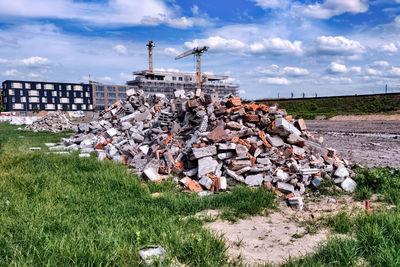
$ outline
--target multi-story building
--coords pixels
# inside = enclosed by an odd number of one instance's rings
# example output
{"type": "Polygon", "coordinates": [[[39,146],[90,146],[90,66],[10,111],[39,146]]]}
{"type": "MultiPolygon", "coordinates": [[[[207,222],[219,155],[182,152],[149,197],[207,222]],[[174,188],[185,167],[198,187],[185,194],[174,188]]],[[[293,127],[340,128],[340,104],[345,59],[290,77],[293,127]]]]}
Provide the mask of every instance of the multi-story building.
{"type": "Polygon", "coordinates": [[[3,91],[3,101],[4,111],[12,111],[20,115],[32,115],[32,113],[42,110],[51,111],[61,110],[62,111],[75,111],[80,110],[85,111],[89,111],[93,109],[93,105],[91,85],[82,83],[71,83],[49,82],[28,81],[14,80],[7,80],[2,83],[3,91]]]}
{"type": "Polygon", "coordinates": [[[107,85],[95,83],[92,84],[93,92],[93,99],[94,105],[97,110],[103,110],[107,108],[115,103],[119,100],[122,99],[126,100],[126,91],[130,89],[130,88],[134,88],[133,86],[121,85],[107,85]]]}
{"type": "MultiPolygon", "coordinates": [[[[196,86],[196,74],[188,72],[174,72],[158,71],[142,70],[144,71],[133,72],[135,79],[127,82],[127,85],[136,86],[149,94],[162,93],[170,98],[174,98],[174,91],[183,89],[187,91],[191,91],[195,92],[196,86]]],[[[228,76],[208,74],[202,74],[202,91],[205,93],[216,93],[220,96],[229,95],[227,94],[238,95],[238,85],[227,82],[228,76]]]]}

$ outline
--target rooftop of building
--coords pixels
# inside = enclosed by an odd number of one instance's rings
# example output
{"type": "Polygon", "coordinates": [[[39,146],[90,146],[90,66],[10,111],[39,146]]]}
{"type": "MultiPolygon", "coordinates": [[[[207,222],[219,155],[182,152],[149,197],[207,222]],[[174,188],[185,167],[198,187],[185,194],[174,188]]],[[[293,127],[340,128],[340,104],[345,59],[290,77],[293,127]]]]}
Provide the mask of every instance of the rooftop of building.
{"type": "MultiPolygon", "coordinates": [[[[175,72],[171,71],[149,70],[143,70],[139,71],[133,72],[133,75],[140,76],[190,76],[195,77],[197,73],[191,72],[175,72]]],[[[222,75],[218,75],[207,73],[202,73],[202,76],[210,80],[225,80],[229,78],[228,76],[222,75]]]]}

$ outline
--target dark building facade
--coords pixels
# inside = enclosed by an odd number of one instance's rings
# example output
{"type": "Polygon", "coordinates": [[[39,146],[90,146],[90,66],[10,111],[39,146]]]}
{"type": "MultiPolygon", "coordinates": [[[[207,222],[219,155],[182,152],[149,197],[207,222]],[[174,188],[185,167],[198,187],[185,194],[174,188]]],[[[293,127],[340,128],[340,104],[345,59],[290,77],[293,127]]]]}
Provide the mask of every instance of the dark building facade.
{"type": "Polygon", "coordinates": [[[36,81],[6,80],[2,83],[3,91],[3,103],[4,111],[13,112],[20,115],[29,115],[33,112],[42,110],[51,111],[79,111],[77,110],[86,111],[93,110],[92,84],[76,83],[44,82],[36,81]]]}

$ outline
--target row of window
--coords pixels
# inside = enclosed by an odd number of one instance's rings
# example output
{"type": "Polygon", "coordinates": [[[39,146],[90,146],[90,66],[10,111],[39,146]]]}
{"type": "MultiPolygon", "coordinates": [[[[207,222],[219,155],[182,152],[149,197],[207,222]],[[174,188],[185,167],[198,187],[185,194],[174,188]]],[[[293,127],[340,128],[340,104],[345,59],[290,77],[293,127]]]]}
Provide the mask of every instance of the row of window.
{"type": "MultiPolygon", "coordinates": [[[[42,84],[38,83],[39,84],[24,83],[25,87],[24,88],[27,89],[42,89],[42,84]]],[[[68,90],[83,91],[84,87],[81,85],[66,85],[66,89],[68,90]]],[[[11,84],[11,88],[18,89],[23,89],[23,84],[22,82],[12,82],[11,84]]],[[[55,89],[55,85],[53,84],[44,84],[43,87],[43,89],[48,90],[53,90],[55,89]]],[[[58,89],[61,90],[62,86],[60,85],[58,85],[58,89]]]]}
{"type": "MultiPolygon", "coordinates": [[[[60,104],[56,105],[54,104],[46,104],[45,107],[46,110],[55,110],[57,105],[57,111],[58,110],[64,110],[67,108],[73,110],[78,110],[78,106],[76,104],[68,105],[64,106],[60,104]]],[[[25,110],[25,108],[26,104],[20,103],[17,103],[13,104],[13,109],[16,110],[25,110]]],[[[38,106],[33,104],[28,104],[28,110],[33,110],[33,109],[38,106]]],[[[81,110],[87,110],[87,106],[84,104],[81,105],[81,110]]],[[[92,109],[92,105],[88,105],[88,109],[90,110],[92,109]]]]}
{"type": "MultiPolygon", "coordinates": [[[[28,96],[39,96],[39,91],[33,90],[28,90],[28,96]]],[[[45,91],[44,94],[44,96],[57,96],[57,91],[52,91],[50,95],[50,92],[45,91]]],[[[81,97],[83,96],[83,92],[73,92],[73,97],[81,97]]],[[[9,95],[14,96],[16,90],[12,89],[8,89],[9,95]]],[[[22,96],[24,95],[24,91],[23,90],[19,90],[19,95],[22,96]]],[[[70,97],[70,92],[65,92],[65,95],[66,97],[70,97]]],[[[85,96],[87,97],[91,97],[90,96],[89,92],[85,92],[85,96]]],[[[61,98],[62,94],[62,93],[61,90],[58,94],[61,98]]]]}
{"type": "MultiPolygon", "coordinates": [[[[96,99],[96,105],[103,105],[105,104],[105,100],[103,99],[96,99]]],[[[114,99],[108,99],[107,102],[108,105],[111,105],[115,103],[117,101],[114,99]]]]}
{"type": "MultiPolygon", "coordinates": [[[[126,87],[119,87],[117,88],[113,86],[107,86],[107,92],[116,92],[117,89],[119,93],[120,92],[124,92],[126,91],[126,87]]],[[[95,89],[95,91],[100,92],[104,92],[104,86],[96,86],[95,89]]]]}
{"type": "MultiPolygon", "coordinates": [[[[172,80],[174,81],[178,80],[179,81],[183,81],[183,77],[178,77],[172,76],[172,80]]],[[[192,79],[190,76],[189,78],[187,77],[186,76],[185,81],[192,81],[192,79]]]]}
{"type": "MultiPolygon", "coordinates": [[[[97,92],[96,91],[96,95],[97,99],[99,97],[104,97],[105,95],[105,93],[97,92]]],[[[108,93],[107,96],[111,98],[116,98],[117,93],[116,95],[116,93],[108,93]]],[[[119,98],[126,98],[126,93],[118,93],[118,99],[119,98]]]]}
{"type": "MultiPolygon", "coordinates": [[[[43,97],[29,97],[28,99],[30,103],[56,103],[56,99],[55,97],[51,98],[43,97]]],[[[73,101],[73,103],[81,104],[84,102],[83,99],[84,98],[74,98],[73,101]]],[[[60,99],[59,102],[62,103],[70,103],[70,99],[68,98],[58,98],[60,99]]],[[[25,97],[21,97],[20,100],[21,103],[23,103],[27,102],[27,98],[25,97]]],[[[11,97],[11,103],[15,103],[16,101],[15,97],[11,97]]],[[[7,103],[7,98],[6,99],[5,97],[4,102],[7,103]]],[[[88,99],[88,103],[90,104],[90,99],[88,99]]]]}

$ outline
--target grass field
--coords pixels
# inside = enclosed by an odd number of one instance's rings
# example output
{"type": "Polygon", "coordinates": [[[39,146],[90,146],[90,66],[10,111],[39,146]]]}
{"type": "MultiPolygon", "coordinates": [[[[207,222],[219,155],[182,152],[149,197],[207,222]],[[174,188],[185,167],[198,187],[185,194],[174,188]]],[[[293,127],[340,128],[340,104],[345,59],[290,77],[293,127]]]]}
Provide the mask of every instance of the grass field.
{"type": "Polygon", "coordinates": [[[288,113],[297,117],[302,117],[305,119],[313,119],[319,115],[324,115],[328,117],[332,117],[338,115],[368,114],[389,113],[398,113],[400,110],[400,94],[391,94],[389,95],[383,95],[339,97],[327,98],[316,98],[294,99],[285,99],[265,101],[263,102],[269,105],[276,103],[279,103],[279,107],[287,110],[288,113]]]}
{"type": "MultiPolygon", "coordinates": [[[[122,165],[112,162],[99,162],[94,158],[80,158],[75,154],[70,156],[49,154],[28,151],[30,146],[41,146],[45,151],[44,142],[57,142],[66,134],[36,133],[21,131],[15,127],[1,122],[0,131],[0,266],[33,266],[108,265],[139,266],[144,265],[137,254],[140,249],[149,245],[161,245],[168,251],[168,261],[163,264],[180,263],[192,266],[211,266],[240,265],[240,261],[229,261],[225,244],[221,236],[214,236],[202,226],[209,220],[191,216],[200,211],[210,209],[221,209],[224,217],[231,220],[248,215],[259,214],[274,207],[274,194],[260,187],[254,191],[241,186],[230,192],[202,198],[195,195],[180,193],[181,189],[171,182],[157,183],[144,183],[122,165]],[[162,196],[155,198],[150,195],[159,191],[162,196]]],[[[300,259],[287,261],[286,266],[360,266],[368,264],[374,266],[400,266],[400,213],[397,207],[400,200],[400,170],[379,168],[374,170],[359,170],[356,180],[359,184],[356,196],[360,199],[370,198],[372,194],[380,193],[383,201],[396,205],[394,209],[353,216],[342,213],[326,220],[326,225],[344,236],[331,239],[314,254],[300,259]]]]}
{"type": "Polygon", "coordinates": [[[122,165],[112,162],[99,162],[94,158],[80,158],[76,155],[69,156],[55,155],[28,151],[29,146],[43,146],[44,142],[58,142],[64,134],[38,133],[20,131],[15,127],[1,122],[0,132],[0,266],[11,265],[37,266],[44,265],[56,266],[75,265],[126,265],[133,266],[142,265],[138,255],[138,249],[148,245],[161,245],[167,250],[170,262],[177,262],[197,266],[220,266],[228,262],[225,245],[221,237],[215,237],[202,227],[207,219],[198,219],[191,215],[206,209],[223,209],[227,218],[234,218],[261,213],[266,208],[272,208],[274,201],[274,194],[262,188],[253,191],[245,187],[239,187],[231,193],[221,194],[203,198],[193,195],[180,193],[180,188],[171,182],[157,183],[144,183],[122,165]],[[162,197],[154,198],[150,194],[161,191],[162,197]]]}

